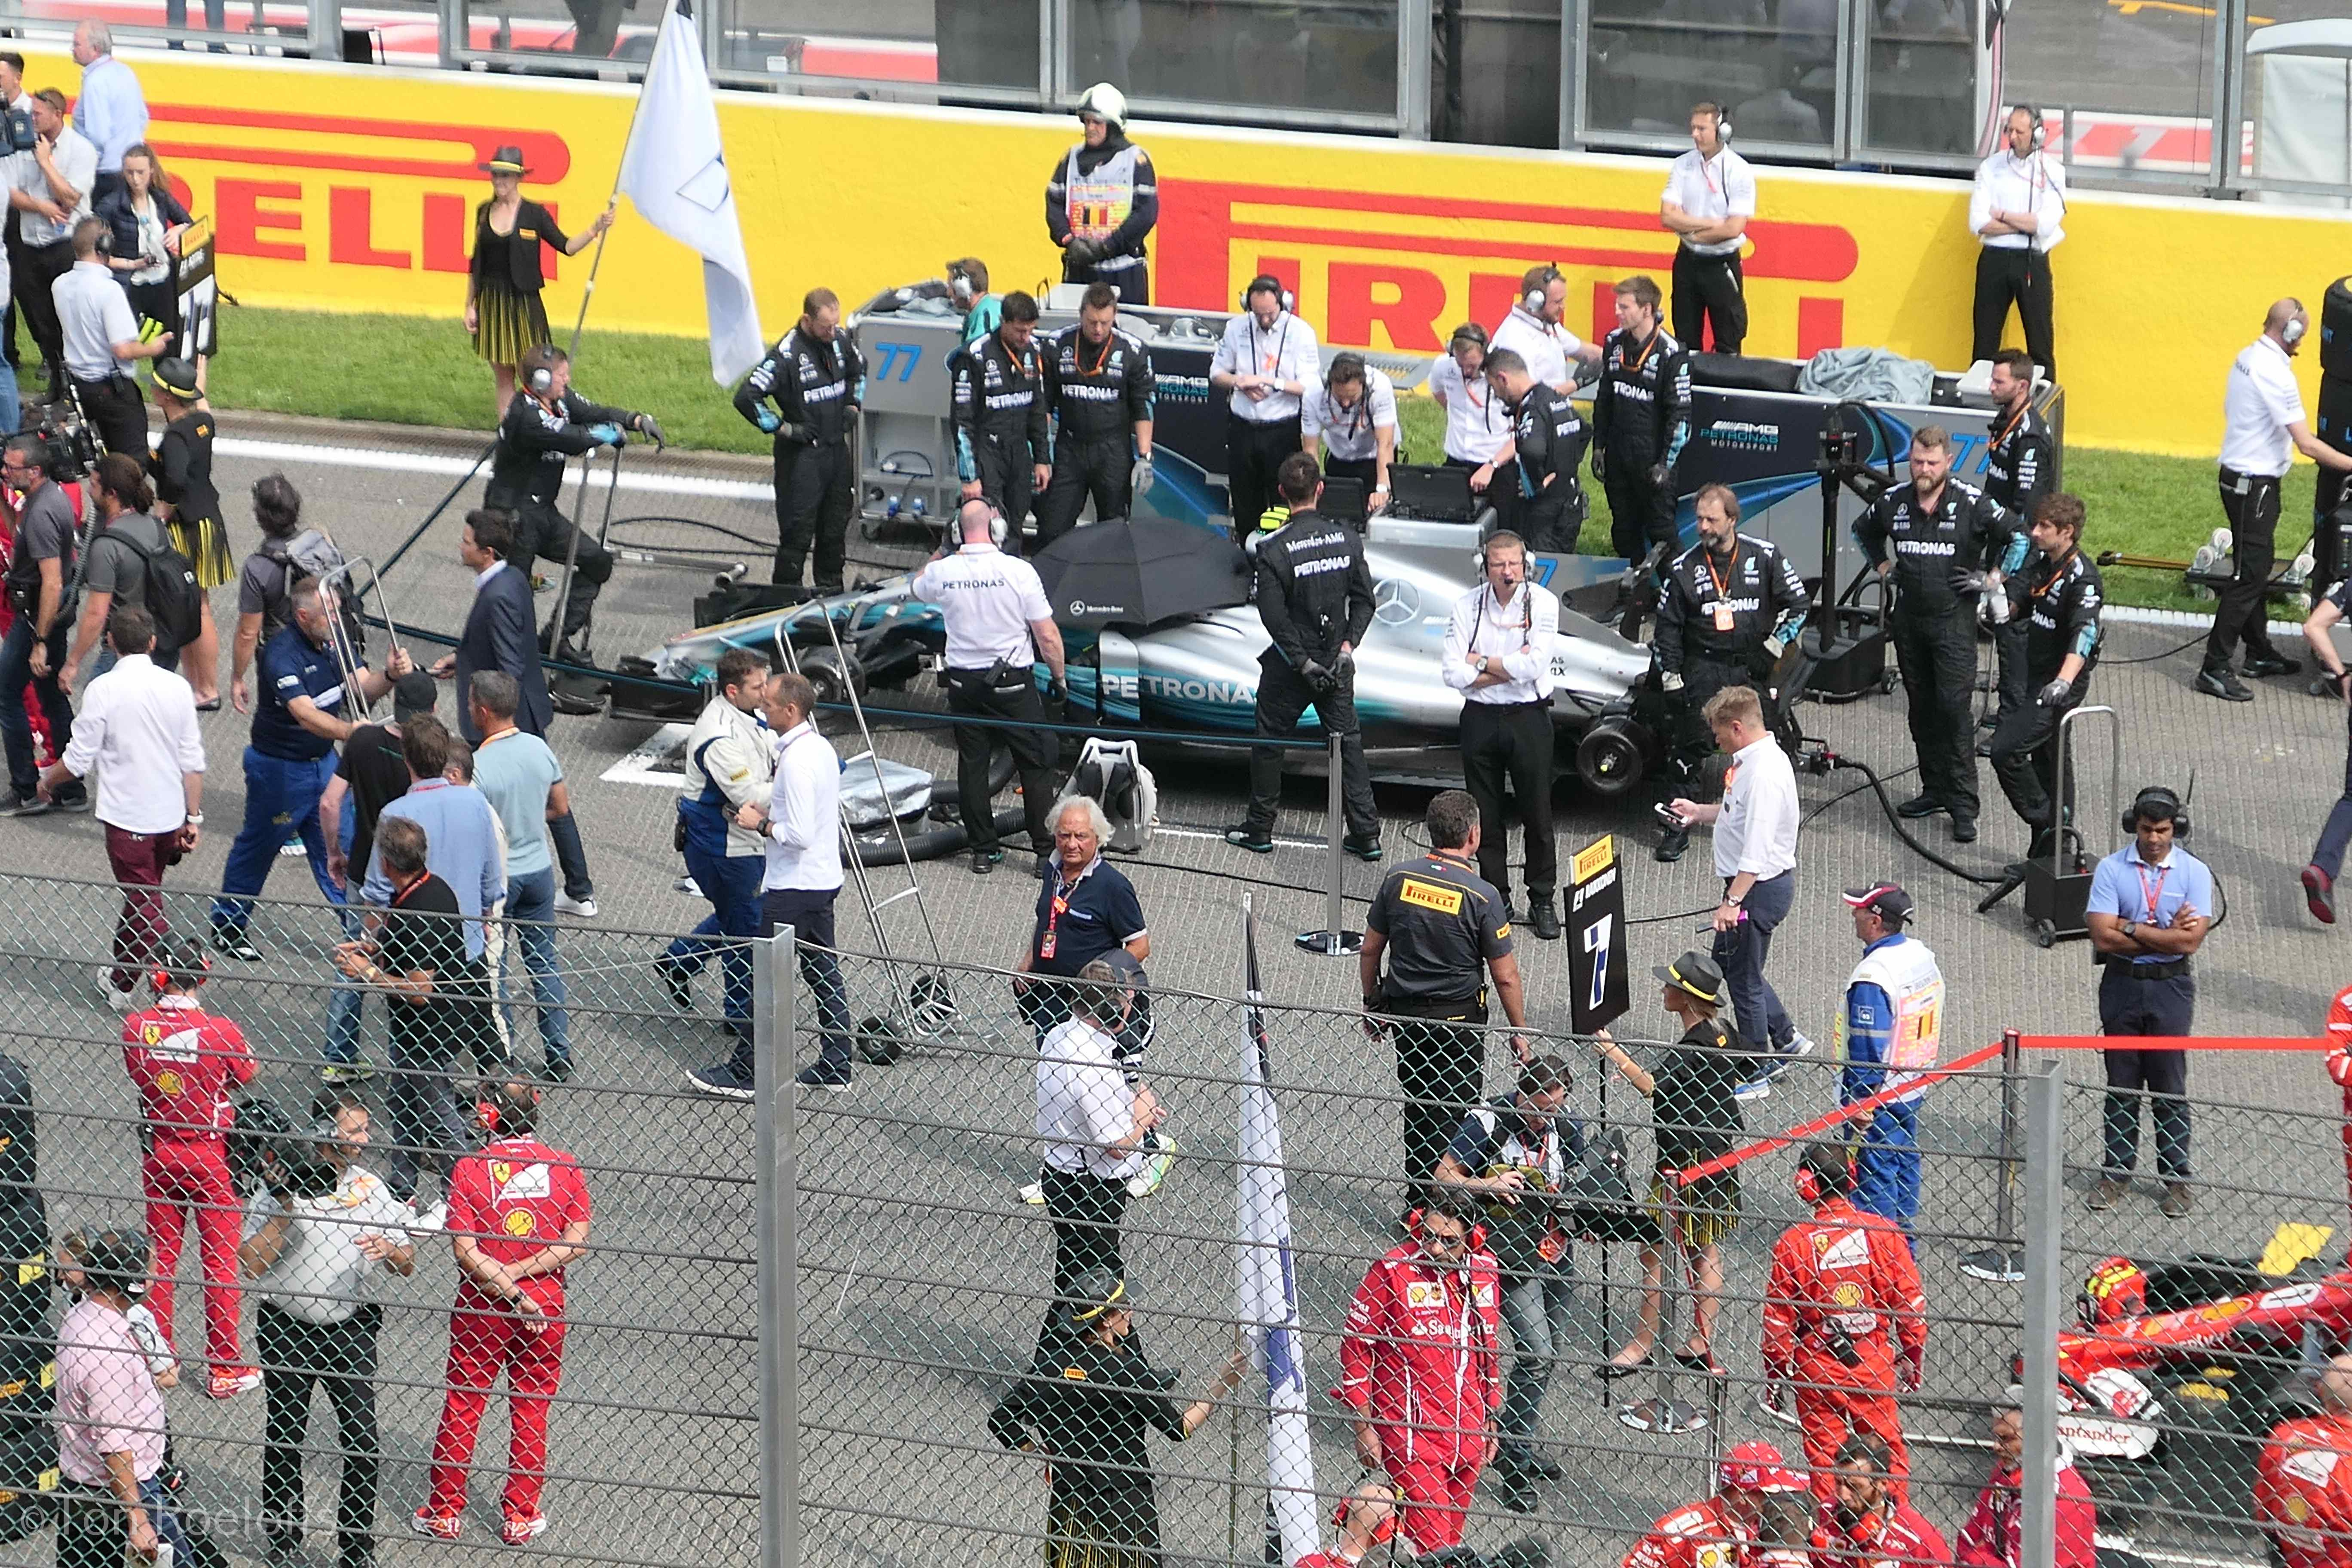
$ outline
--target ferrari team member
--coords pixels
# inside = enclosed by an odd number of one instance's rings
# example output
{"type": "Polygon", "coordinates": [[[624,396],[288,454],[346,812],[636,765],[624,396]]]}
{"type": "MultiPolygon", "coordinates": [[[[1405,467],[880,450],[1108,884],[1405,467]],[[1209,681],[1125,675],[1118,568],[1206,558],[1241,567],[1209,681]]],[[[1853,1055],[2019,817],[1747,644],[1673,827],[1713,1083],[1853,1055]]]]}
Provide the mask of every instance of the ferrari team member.
{"type": "Polygon", "coordinates": [[[2048,254],[2064,238],[2062,225],[2067,204],[2064,166],[2042,149],[2044,127],[2039,110],[2020,104],[2006,116],[2001,145],[1981,162],[1975,174],[1968,215],[1969,229],[1981,245],[1975,273],[1972,360],[1990,360],[2000,344],[2013,300],[2030,355],[2054,380],[2053,317],[2053,282],[2048,254]]]}
{"type": "Polygon", "coordinates": [[[1049,236],[1063,251],[1063,282],[1112,286],[1124,304],[1142,307],[1150,304],[1147,240],[1159,217],[1155,174],[1149,153],[1127,139],[1124,127],[1128,109],[1122,92],[1108,83],[1097,83],[1081,95],[1076,107],[1084,139],[1060,160],[1045,189],[1045,219],[1049,236]]]}
{"type": "Polygon", "coordinates": [[[1085,501],[1091,496],[1097,521],[1131,518],[1135,500],[1151,489],[1155,382],[1149,349],[1117,325],[1118,300],[1110,285],[1090,285],[1081,302],[1078,322],[1050,339],[1043,353],[1044,400],[1056,423],[1052,475],[1035,507],[1041,550],[1073,526],[1085,501]]]}
{"type": "Polygon", "coordinates": [[[1529,922],[1538,940],[1558,940],[1561,927],[1553,901],[1559,878],[1552,815],[1555,731],[1551,714],[1552,662],[1559,640],[1559,602],[1550,591],[1529,581],[1524,541],[1507,530],[1489,534],[1479,553],[1486,582],[1455,600],[1442,652],[1441,679],[1464,696],[1459,742],[1466,788],[1477,804],[1480,827],[1478,870],[1508,908],[1510,884],[1506,792],[1515,798],[1522,823],[1529,922]]]}
{"type": "Polygon", "coordinates": [[[2311,1384],[2322,1408],[2317,1414],[2292,1416],[2274,1427],[2258,1458],[2254,1492],[2254,1516],[2284,1568],[2340,1568],[2352,1559],[2352,1465],[2344,1462],[2352,1457],[2352,1352],[2337,1352],[2311,1384]]]}
{"type": "Polygon", "coordinates": [[[1368,1478],[1341,1503],[1335,1521],[1340,1531],[1329,1551],[1311,1552],[1300,1560],[1296,1568],[1354,1568],[1370,1559],[1374,1548],[1392,1540],[1398,1529],[1399,1499],[1395,1488],[1385,1480],[1368,1478]]]}
{"type": "MultiPolygon", "coordinates": [[[[1953,1543],[1958,1568],[2021,1568],[2023,1562],[2021,1479],[2022,1427],[2020,1388],[2011,1386],[2004,1405],[1994,1411],[1991,1427],[1993,1459],[1991,1473],[1953,1543]]],[[[2097,1568],[2095,1502],[2062,1438],[2056,1466],[2054,1568],[2097,1568]]]]}
{"type": "Polygon", "coordinates": [[[1693,108],[1688,121],[1693,148],[1674,159],[1661,200],[1661,226],[1680,237],[1671,273],[1673,329],[1675,338],[1695,348],[1706,343],[1718,353],[1739,354],[1748,323],[1740,257],[1745,228],[1758,210],[1755,174],[1746,160],[1727,146],[1731,125],[1722,105],[1703,101],[1693,108]],[[1711,326],[1711,343],[1701,334],[1711,326]]]}
{"type": "Polygon", "coordinates": [[[1841,1446],[1853,1431],[1872,1431],[1885,1441],[1890,1454],[1886,1472],[1896,1499],[1907,1497],[1908,1458],[1895,1394],[1916,1391],[1921,1385],[1927,1334],[1926,1301],[1910,1247],[1892,1222],[1859,1212],[1850,1199],[1855,1171],[1844,1144],[1814,1143],[1801,1156],[1795,1183],[1801,1198],[1814,1208],[1814,1217],[1790,1226],[1776,1242],[1763,1314],[1762,1359],[1769,1397],[1777,1406],[1781,1388],[1792,1389],[1813,1491],[1825,1501],[1834,1497],[1833,1460],[1841,1446]]]}
{"type": "MultiPolygon", "coordinates": [[[[1983,493],[2015,518],[2032,521],[2042,500],[2052,492],[2058,476],[2055,444],[2046,421],[2031,407],[2034,363],[2023,352],[2009,347],[1994,356],[1989,389],[1996,409],[1984,467],[1983,493]]],[[[1997,715],[1983,721],[1987,728],[2024,707],[2033,695],[2026,671],[2024,625],[2020,619],[2000,617],[1999,601],[1988,595],[1985,605],[1996,613],[1993,637],[1998,658],[1999,702],[1997,715]]]]}
{"type": "Polygon", "coordinates": [[[2056,834],[2071,819],[2073,801],[2056,799],[2060,721],[2084,700],[2098,654],[2104,587],[2101,574],[2080,547],[2086,512],[2079,498],[2062,491],[2041,500],[2027,533],[2036,553],[2021,571],[2007,580],[2002,596],[1990,600],[2000,623],[2019,626],[2023,637],[2020,676],[2031,700],[2012,711],[2007,705],[2008,669],[2003,670],[2003,705],[1990,751],[1995,774],[2012,807],[2031,830],[2030,859],[2051,854],[2056,834]]]}
{"type": "Polygon", "coordinates": [[[1921,1156],[1917,1142],[1917,1115],[1927,1088],[1903,1085],[1934,1068],[1938,1058],[1946,986],[1934,953],[1905,929],[1914,911],[1914,900],[1899,884],[1885,881],[1843,893],[1864,955],[1848,980],[1839,1017],[1840,1105],[1851,1105],[1874,1095],[1899,1090],[1874,1110],[1864,1128],[1856,1151],[1853,1206],[1900,1225],[1909,1237],[1920,1199],[1921,1156]]]}
{"type": "Polygon", "coordinates": [[[1304,399],[1302,412],[1302,449],[1310,457],[1320,457],[1325,477],[1354,479],[1365,485],[1368,511],[1385,508],[1390,495],[1390,468],[1395,459],[1399,426],[1393,384],[1384,372],[1367,363],[1360,353],[1344,353],[1336,356],[1319,389],[1304,399]]]}
{"type": "Polygon", "coordinates": [[[2342,1134],[2345,1149],[2347,1192],[2352,1192],[2352,984],[2339,991],[2331,1003],[2326,1015],[2326,1037],[2330,1045],[2326,1058],[2326,1068],[2331,1080],[2343,1091],[2344,1123],[2342,1134]]]}
{"type": "Polygon", "coordinates": [[[125,1066],[140,1098],[144,1150],[142,1174],[155,1277],[147,1299],[167,1337],[173,1333],[173,1285],[187,1220],[193,1214],[204,1268],[209,1396],[223,1400],[260,1385],[261,1373],[242,1358],[239,1342],[240,1275],[236,1258],[241,1212],[226,1160],[226,1135],[236,1118],[230,1092],[253,1079],[257,1064],[237,1024],[204,1009],[197,999],[209,966],[201,945],[188,937],[170,933],[156,945],[155,1005],[125,1017],[121,1039],[125,1066]]]}
{"type": "MultiPolygon", "coordinates": [[[[1272,643],[1262,654],[1255,716],[1256,735],[1262,739],[1290,735],[1310,704],[1325,733],[1339,733],[1346,852],[1370,862],[1381,858],[1379,824],[1353,700],[1354,649],[1372,623],[1375,595],[1360,534],[1314,511],[1323,486],[1315,458],[1296,451],[1279,468],[1278,492],[1291,512],[1285,525],[1255,541],[1256,607],[1272,643]]],[[[1250,752],[1251,797],[1244,822],[1225,832],[1227,842],[1255,853],[1272,853],[1272,832],[1281,792],[1281,751],[1258,746],[1250,752]]]]}
{"type": "Polygon", "coordinates": [[[1891,617],[1893,640],[1908,702],[1908,721],[1922,781],[1921,791],[1896,808],[1906,820],[1948,812],[1955,842],[1975,841],[1979,800],[1970,700],[1977,670],[1977,605],[1981,595],[2000,589],[2002,578],[2023,563],[2027,542],[2021,522],[1971,485],[1950,477],[1952,438],[1941,426],[1925,426],[1913,432],[1908,459],[1911,483],[1887,490],[1855,523],[1853,531],[1865,556],[1883,577],[1891,573],[1897,597],[1891,617]]]}
{"type": "Polygon", "coordinates": [[[682,1012],[692,1010],[691,978],[699,972],[714,942],[719,946],[724,1018],[740,1030],[750,1028],[753,977],[750,941],[761,935],[765,839],[732,819],[742,807],[769,799],[775,772],[775,740],[761,718],[771,668],[763,652],[740,647],[729,648],[714,668],[714,694],[688,735],[677,811],[688,873],[714,910],[693,931],[671,942],[657,966],[672,1000],[682,1012]]]}
{"type": "Polygon", "coordinates": [[[1355,1454],[1367,1470],[1384,1474],[1399,1489],[1402,1503],[1402,1532],[1418,1554],[1456,1545],[1481,1472],[1498,1449],[1496,1417],[1502,1399],[1497,1339],[1498,1282],[1495,1266],[1459,1201],[1440,1197],[1411,1216],[1412,1238],[1372,1264],[1351,1300],[1340,1350],[1343,1381],[1333,1394],[1354,1411],[1355,1454]]]}
{"type": "Polygon", "coordinates": [[[1043,355],[1034,341],[1039,309],[1031,294],[1017,290],[1005,295],[999,328],[955,353],[951,372],[951,420],[962,500],[985,499],[1004,519],[1006,553],[1021,555],[1023,532],[1035,495],[1049,486],[1052,455],[1043,355]]]}
{"type": "Polygon", "coordinates": [[[1658,545],[1671,546],[1678,538],[1674,468],[1691,433],[1691,372],[1685,347],[1660,325],[1661,291],[1647,275],[1633,275],[1615,286],[1614,306],[1619,326],[1606,337],[1601,350],[1601,375],[1593,395],[1594,470],[1611,503],[1614,552],[1635,563],[1658,545]]]}
{"type": "Polygon", "coordinates": [[[2352,457],[2314,436],[2305,416],[2301,391],[2291,364],[2309,333],[2310,317],[2299,301],[2291,298],[2276,300],[2266,314],[2263,333],[2234,360],[2223,399],[2224,433],[2219,459],[2221,500],[2233,536],[2234,577],[2220,593],[2215,622],[2195,686],[2200,692],[2234,701],[2252,700],[2252,692],[2230,669],[2233,650],[2242,638],[2245,646],[2244,674],[2254,677],[2296,674],[2301,663],[2280,653],[2268,640],[2266,606],[2284,479],[2298,451],[2326,469],[2352,472],[2352,457]]]}
{"type": "Polygon", "coordinates": [[[1736,1568],[1754,1537],[1766,1499],[1806,1492],[1806,1482],[1789,1469],[1782,1453],[1768,1441],[1749,1440],[1732,1448],[1718,1466],[1716,1495],[1682,1506],[1659,1518],[1622,1561],[1622,1568],[1736,1568]]]}
{"type": "Polygon", "coordinates": [[[562,1381],[566,1268],[585,1256],[593,1210],[588,1187],[577,1158],[537,1137],[541,1096],[527,1082],[483,1083],[476,1105],[477,1122],[488,1140],[478,1152],[460,1160],[451,1174],[448,1226],[460,1282],[451,1318],[445,1402],[433,1449],[430,1496],[411,1520],[415,1533],[445,1541],[459,1540],[475,1437],[491,1390],[502,1372],[509,1381],[511,1432],[501,1537],[508,1545],[525,1545],[549,1526],[540,1504],[544,1478],[548,1407],[562,1381]]]}
{"type": "Polygon", "coordinates": [[[779,535],[771,581],[782,586],[801,586],[803,563],[814,549],[815,589],[820,595],[842,592],[846,529],[855,503],[857,462],[851,446],[852,426],[864,398],[866,366],[855,337],[841,331],[838,297],[821,287],[805,293],[802,316],[736,389],[733,405],[744,418],[773,437],[773,485],[779,535]]]}
{"type": "MultiPolygon", "coordinates": [[[[1775,543],[1738,532],[1741,504],[1729,486],[1708,483],[1694,498],[1699,542],[1664,567],[1654,643],[1663,689],[1676,710],[1675,744],[1665,796],[1695,793],[1700,773],[1716,742],[1703,714],[1707,701],[1727,686],[1751,685],[1764,690],[1786,645],[1797,637],[1812,601],[1792,562],[1775,543]]],[[[1660,862],[1676,862],[1688,848],[1688,827],[1667,827],[1654,854],[1660,862]]]]}
{"type": "MultiPolygon", "coordinates": [[[[983,500],[966,500],[959,510],[960,546],[950,554],[944,546],[914,577],[912,592],[940,607],[947,636],[943,673],[951,713],[1039,722],[1045,715],[1033,676],[1035,661],[1046,663],[1054,693],[1066,695],[1063,644],[1034,566],[1000,550],[992,538],[1000,522],[983,500]]],[[[1018,772],[1032,847],[1041,854],[1051,852],[1050,808],[1055,791],[1051,766],[1058,752],[1055,736],[1044,731],[962,725],[955,727],[960,798],[975,875],[988,875],[1003,859],[988,775],[991,753],[1000,733],[1012,750],[1018,772]]]]}
{"type": "Polygon", "coordinates": [[[1832,1474],[1833,1495],[1821,1506],[1811,1560],[1815,1568],[1944,1568],[1952,1562],[1950,1549],[1937,1529],[1898,1494],[1890,1468],[1891,1450],[1874,1433],[1856,1432],[1837,1447],[1832,1474]]]}
{"type": "Polygon", "coordinates": [[[1227,432],[1229,505],[1234,542],[1241,542],[1255,531],[1262,514],[1276,500],[1279,470],[1288,458],[1301,452],[1303,402],[1320,379],[1320,349],[1312,327],[1292,313],[1293,295],[1278,278],[1260,274],[1244,289],[1242,312],[1230,320],[1211,363],[1212,388],[1229,395],[1227,432]]]}
{"type": "Polygon", "coordinates": [[[1517,492],[1511,515],[1528,549],[1541,552],[1573,552],[1588,511],[1577,471],[1591,441],[1591,428],[1565,395],[1549,384],[1515,350],[1498,348],[1486,357],[1485,368],[1489,389],[1509,409],[1517,492]]]}
{"type": "Polygon", "coordinates": [[[601,447],[621,447],[627,430],[661,444],[665,438],[659,424],[648,414],[594,404],[571,390],[569,355],[550,344],[540,344],[526,352],[520,365],[523,384],[500,422],[483,505],[516,516],[515,543],[509,564],[528,575],[534,557],[573,566],[554,655],[561,660],[577,660],[571,640],[584,628],[593,602],[610,575],[614,559],[603,543],[580,532],[558,510],[558,499],[569,459],[601,447]]]}
{"type": "Polygon", "coordinates": [[[1534,378],[1561,395],[1570,393],[1576,382],[1576,365],[1599,363],[1599,347],[1581,341],[1563,325],[1567,290],[1567,280],[1556,267],[1547,263],[1529,268],[1522,277],[1520,297],[1494,332],[1489,353],[1507,350],[1518,354],[1534,378]]]}

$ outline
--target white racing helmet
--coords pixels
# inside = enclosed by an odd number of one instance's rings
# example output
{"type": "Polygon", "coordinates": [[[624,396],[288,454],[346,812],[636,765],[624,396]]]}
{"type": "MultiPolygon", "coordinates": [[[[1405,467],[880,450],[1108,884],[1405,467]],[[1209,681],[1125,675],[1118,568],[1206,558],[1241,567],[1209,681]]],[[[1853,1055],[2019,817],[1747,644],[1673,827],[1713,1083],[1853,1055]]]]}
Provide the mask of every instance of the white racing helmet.
{"type": "Polygon", "coordinates": [[[1079,114],[1092,113],[1099,116],[1116,129],[1123,129],[1127,114],[1126,101],[1122,92],[1108,82],[1101,82],[1089,87],[1080,97],[1075,110],[1079,114]]]}

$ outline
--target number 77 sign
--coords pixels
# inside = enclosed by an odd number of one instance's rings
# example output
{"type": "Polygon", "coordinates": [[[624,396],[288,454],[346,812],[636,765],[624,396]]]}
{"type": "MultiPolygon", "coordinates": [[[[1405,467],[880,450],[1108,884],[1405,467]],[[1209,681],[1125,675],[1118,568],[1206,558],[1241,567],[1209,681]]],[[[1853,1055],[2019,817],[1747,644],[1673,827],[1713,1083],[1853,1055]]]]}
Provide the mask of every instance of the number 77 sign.
{"type": "Polygon", "coordinates": [[[1612,836],[1604,836],[1573,856],[1565,933],[1569,938],[1571,977],[1570,1029],[1585,1035],[1610,1025],[1630,1006],[1629,969],[1622,875],[1612,836]]]}

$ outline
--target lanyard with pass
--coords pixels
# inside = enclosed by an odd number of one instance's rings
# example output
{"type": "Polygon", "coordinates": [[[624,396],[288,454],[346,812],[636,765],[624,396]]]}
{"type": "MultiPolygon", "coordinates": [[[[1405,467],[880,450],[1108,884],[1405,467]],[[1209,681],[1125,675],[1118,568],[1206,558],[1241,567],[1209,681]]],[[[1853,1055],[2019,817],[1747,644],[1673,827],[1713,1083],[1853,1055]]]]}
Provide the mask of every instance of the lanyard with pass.
{"type": "Polygon", "coordinates": [[[2159,924],[2158,908],[2163,885],[2170,866],[2159,867],[2153,889],[2149,886],[2146,866],[2136,867],[2147,908],[2146,923],[2159,924]]]}
{"type": "MultiPolygon", "coordinates": [[[[1735,630],[1734,612],[1728,602],[1728,588],[1723,576],[1717,573],[1711,553],[1706,553],[1704,562],[1717,595],[1713,610],[1713,628],[1719,633],[1729,633],[1735,630]]],[[[1733,568],[1736,575],[1738,557],[1736,542],[1733,553],[1733,568]]]]}

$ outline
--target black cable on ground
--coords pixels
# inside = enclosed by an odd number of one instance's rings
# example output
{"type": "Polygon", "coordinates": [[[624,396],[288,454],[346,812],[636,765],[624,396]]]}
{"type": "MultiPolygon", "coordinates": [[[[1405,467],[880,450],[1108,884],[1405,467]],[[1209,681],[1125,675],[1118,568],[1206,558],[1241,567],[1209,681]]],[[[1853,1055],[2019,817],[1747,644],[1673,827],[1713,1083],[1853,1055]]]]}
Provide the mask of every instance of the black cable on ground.
{"type": "Polygon", "coordinates": [[[1834,768],[1851,768],[1864,773],[1870,788],[1874,791],[1889,823],[1899,838],[1915,852],[1932,864],[1974,885],[1990,887],[1998,886],[2008,880],[2006,874],[1986,875],[1970,871],[1930,849],[1910,832],[1898,814],[1881,777],[1864,763],[1840,755],[1832,755],[1829,764],[1834,768]]]}
{"type": "Polygon", "coordinates": [[[2209,640],[2210,633],[2208,628],[2198,632],[2187,640],[2177,646],[2154,654],[2126,658],[2101,658],[2102,665],[2121,666],[2155,662],[2175,656],[2209,640]]]}

